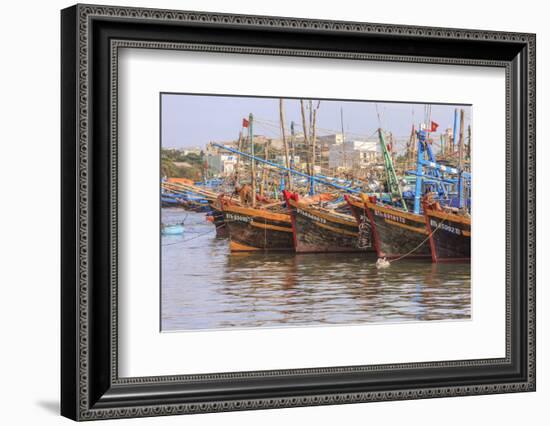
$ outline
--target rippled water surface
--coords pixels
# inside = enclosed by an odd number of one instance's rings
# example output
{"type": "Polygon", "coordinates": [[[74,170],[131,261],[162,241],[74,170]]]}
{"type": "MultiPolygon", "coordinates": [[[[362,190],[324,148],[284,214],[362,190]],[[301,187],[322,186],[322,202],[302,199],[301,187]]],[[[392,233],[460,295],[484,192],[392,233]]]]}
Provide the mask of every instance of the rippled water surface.
{"type": "Polygon", "coordinates": [[[161,327],[163,331],[342,324],[361,324],[377,322],[470,319],[470,264],[432,264],[428,262],[402,260],[394,263],[387,269],[375,269],[376,256],[361,254],[318,254],[268,253],[230,254],[228,240],[215,238],[214,226],[205,220],[204,214],[186,212],[179,209],[163,209],[162,216],[163,223],[174,223],[185,219],[185,234],[163,236],[161,252],[161,327]]]}

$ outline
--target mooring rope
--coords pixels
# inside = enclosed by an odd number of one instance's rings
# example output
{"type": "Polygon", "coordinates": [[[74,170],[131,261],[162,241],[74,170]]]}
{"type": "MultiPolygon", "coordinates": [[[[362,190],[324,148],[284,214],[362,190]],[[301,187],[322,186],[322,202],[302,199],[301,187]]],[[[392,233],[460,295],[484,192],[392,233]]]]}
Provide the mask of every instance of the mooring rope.
{"type": "Polygon", "coordinates": [[[423,241],[410,251],[407,253],[395,259],[389,260],[387,262],[392,263],[402,259],[408,256],[413,253],[421,247],[430,237],[434,235],[437,230],[439,230],[446,220],[444,218],[437,227],[431,232],[428,235],[423,241]]]}
{"type": "Polygon", "coordinates": [[[211,228],[210,230],[204,233],[202,233],[193,237],[185,239],[184,240],[172,243],[162,244],[162,247],[166,246],[170,246],[184,243],[192,240],[212,233],[212,232],[211,228]]]}

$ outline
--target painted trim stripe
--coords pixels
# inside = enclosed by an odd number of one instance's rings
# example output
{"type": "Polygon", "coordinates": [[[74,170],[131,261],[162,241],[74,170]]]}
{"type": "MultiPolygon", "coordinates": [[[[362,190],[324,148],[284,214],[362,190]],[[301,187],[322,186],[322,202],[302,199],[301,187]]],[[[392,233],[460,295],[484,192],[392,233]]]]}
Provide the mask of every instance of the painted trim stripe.
{"type": "Polygon", "coordinates": [[[356,220],[350,215],[348,220],[347,215],[340,214],[327,211],[326,213],[321,211],[317,209],[312,208],[305,203],[297,203],[293,200],[290,201],[291,206],[297,209],[301,209],[308,212],[310,214],[327,220],[328,221],[338,223],[349,226],[353,226],[356,225],[356,220]]]}
{"type": "Polygon", "coordinates": [[[392,225],[398,226],[402,228],[410,230],[421,234],[428,235],[428,231],[424,228],[421,229],[413,226],[408,225],[393,221],[389,219],[384,219],[385,222],[392,225]]]}
{"type": "Polygon", "coordinates": [[[259,217],[268,219],[276,221],[291,223],[290,215],[283,213],[275,213],[264,210],[252,208],[236,206],[227,206],[222,207],[225,212],[233,213],[238,213],[252,217],[259,217]]]}
{"type": "Polygon", "coordinates": [[[410,220],[424,224],[424,219],[423,215],[417,215],[413,213],[410,213],[391,208],[384,207],[374,204],[369,201],[365,201],[366,206],[373,210],[377,210],[383,212],[394,215],[409,219],[410,220]]]}
{"type": "Polygon", "coordinates": [[[470,226],[471,224],[471,218],[467,218],[467,217],[456,214],[443,212],[433,210],[429,210],[425,212],[428,216],[428,217],[432,216],[443,220],[451,222],[460,223],[470,226]]]}
{"type": "Polygon", "coordinates": [[[283,227],[269,224],[265,223],[257,222],[254,220],[249,223],[249,225],[264,229],[268,229],[277,231],[286,232],[292,233],[293,231],[291,227],[283,227]]]}

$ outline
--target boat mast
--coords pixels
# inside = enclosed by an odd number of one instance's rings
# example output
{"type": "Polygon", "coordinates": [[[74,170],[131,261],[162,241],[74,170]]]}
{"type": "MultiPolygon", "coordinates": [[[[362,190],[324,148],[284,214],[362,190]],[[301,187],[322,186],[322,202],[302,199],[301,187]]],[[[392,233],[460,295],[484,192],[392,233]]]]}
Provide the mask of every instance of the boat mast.
{"type": "Polygon", "coordinates": [[[340,110],[341,114],[340,115],[341,121],[341,125],[342,145],[342,164],[344,171],[346,167],[346,158],[345,145],[344,126],[343,109],[341,106],[340,110]]]}
{"type": "Polygon", "coordinates": [[[294,121],[291,121],[291,125],[290,127],[291,131],[290,150],[290,168],[294,168],[295,164],[294,163],[294,157],[296,156],[295,139],[295,125],[294,121]]]}
{"type": "MultiPolygon", "coordinates": [[[[262,167],[262,174],[260,190],[260,195],[263,197],[265,193],[265,187],[267,184],[268,171],[266,167],[262,167]]],[[[264,156],[265,160],[268,160],[269,156],[269,142],[270,141],[266,140],[264,146],[264,156]]]]}
{"type": "MultiPolygon", "coordinates": [[[[316,126],[317,112],[320,106],[320,101],[318,101],[317,106],[313,109],[313,104],[310,100],[310,107],[312,110],[312,121],[310,122],[311,128],[311,146],[312,144],[311,154],[312,160],[311,173],[312,177],[315,173],[316,151],[316,126]]],[[[310,180],[310,189],[309,194],[314,196],[315,190],[315,184],[314,180],[310,180]]]]}
{"type": "Polygon", "coordinates": [[[452,153],[454,156],[457,140],[457,128],[458,112],[456,108],[455,107],[454,114],[453,133],[452,139],[453,137],[452,146],[452,153]]]}
{"type": "Polygon", "coordinates": [[[385,141],[382,129],[379,127],[378,129],[379,141],[384,161],[384,165],[386,173],[387,190],[391,194],[392,202],[398,201],[397,202],[403,210],[408,211],[408,210],[401,191],[392,160],[385,141]]]}
{"type": "Polygon", "coordinates": [[[458,198],[459,208],[463,208],[464,200],[464,188],[462,176],[462,171],[464,168],[464,109],[460,109],[460,127],[459,136],[458,159],[458,168],[461,172],[459,176],[458,191],[458,198]]]}
{"type": "Polygon", "coordinates": [[[421,127],[417,134],[418,143],[417,154],[416,181],[415,185],[414,214],[420,214],[420,207],[423,179],[423,166],[425,143],[426,137],[426,133],[421,127]]]}
{"type": "MultiPolygon", "coordinates": [[[[285,166],[290,170],[291,166],[289,159],[289,149],[285,131],[284,108],[284,102],[281,97],[279,100],[280,123],[281,129],[281,133],[284,147],[285,155],[285,166]]],[[[292,190],[292,185],[291,174],[289,170],[287,173],[287,183],[286,185],[289,190],[292,190]]],[[[293,125],[292,123],[291,128],[293,134],[293,125]]]]}
{"type": "MultiPolygon", "coordinates": [[[[239,177],[240,157],[238,155],[237,160],[235,166],[234,181],[234,185],[237,185],[239,177]]],[[[242,129],[239,133],[238,146],[238,150],[242,152],[243,134],[242,129]]]]}
{"type": "Polygon", "coordinates": [[[312,147],[312,174],[313,174],[315,166],[317,154],[316,149],[316,143],[317,135],[316,128],[317,116],[317,112],[320,106],[320,101],[318,101],[317,105],[313,110],[311,127],[312,127],[311,135],[312,147]]]}
{"type": "Polygon", "coordinates": [[[414,124],[412,124],[411,131],[409,139],[407,146],[407,162],[406,167],[408,168],[412,168],[414,163],[415,156],[416,150],[416,139],[415,141],[416,135],[415,128],[414,124]]]}
{"type": "Polygon", "coordinates": [[[304,104],[304,100],[300,98],[300,100],[302,123],[303,130],[304,144],[306,148],[306,152],[307,170],[308,174],[311,175],[310,167],[309,150],[308,132],[308,128],[306,124],[306,117],[304,104]]]}
{"type": "MultiPolygon", "coordinates": [[[[302,123],[303,127],[304,141],[306,149],[307,167],[307,171],[309,176],[313,176],[313,172],[311,155],[309,135],[308,134],[311,128],[306,125],[306,117],[304,104],[304,100],[300,98],[301,109],[302,123]]],[[[310,180],[309,191],[310,195],[313,195],[313,182],[314,181],[310,180]]],[[[311,117],[310,119],[310,126],[311,124],[311,117]]],[[[311,107],[310,112],[311,114],[311,107]]]]}
{"type": "Polygon", "coordinates": [[[253,137],[253,115],[251,112],[249,115],[249,122],[248,126],[249,132],[249,139],[251,147],[251,181],[252,203],[252,207],[255,207],[256,203],[256,187],[255,164],[254,142],[253,137]]]}

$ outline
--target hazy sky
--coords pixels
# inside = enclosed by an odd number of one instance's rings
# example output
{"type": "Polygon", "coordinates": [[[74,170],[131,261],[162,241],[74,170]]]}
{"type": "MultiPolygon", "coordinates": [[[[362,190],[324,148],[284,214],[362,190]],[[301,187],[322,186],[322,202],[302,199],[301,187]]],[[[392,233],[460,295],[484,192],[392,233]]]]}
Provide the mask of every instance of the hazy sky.
{"type": "MultiPolygon", "coordinates": [[[[260,134],[275,138],[280,138],[279,118],[279,98],[266,98],[170,94],[162,94],[162,147],[204,147],[209,141],[221,141],[237,139],[244,118],[252,112],[255,118],[254,134],[260,134]]],[[[379,126],[376,107],[380,113],[382,128],[393,133],[398,138],[408,138],[413,121],[416,125],[424,120],[424,104],[321,100],[317,116],[317,133],[321,135],[340,132],[341,127],[340,110],[343,109],[345,139],[364,139],[372,135],[379,126]]],[[[454,105],[433,104],[430,119],[440,124],[438,131],[453,127],[454,105]]],[[[295,129],[297,133],[302,131],[299,99],[285,99],[285,111],[286,127],[290,128],[290,122],[295,121],[295,129]]],[[[465,130],[470,122],[472,107],[459,105],[458,108],[465,108],[465,130]]]]}

